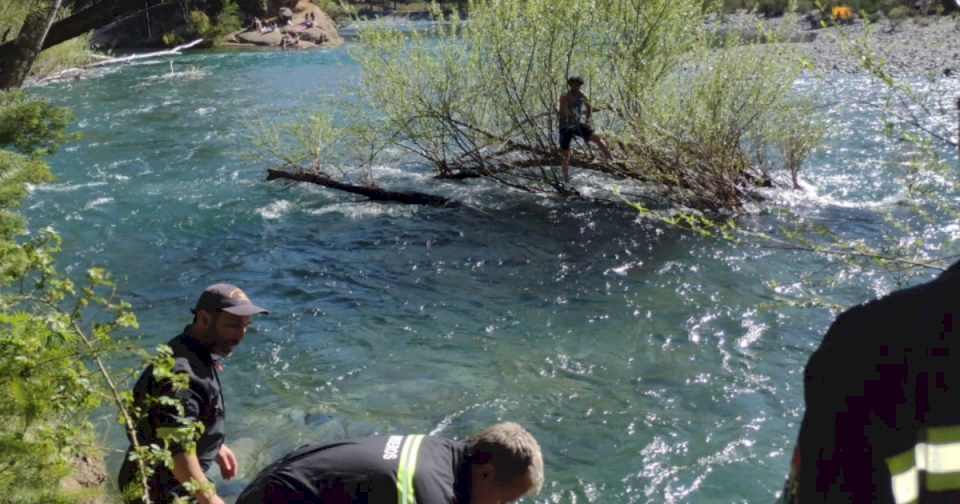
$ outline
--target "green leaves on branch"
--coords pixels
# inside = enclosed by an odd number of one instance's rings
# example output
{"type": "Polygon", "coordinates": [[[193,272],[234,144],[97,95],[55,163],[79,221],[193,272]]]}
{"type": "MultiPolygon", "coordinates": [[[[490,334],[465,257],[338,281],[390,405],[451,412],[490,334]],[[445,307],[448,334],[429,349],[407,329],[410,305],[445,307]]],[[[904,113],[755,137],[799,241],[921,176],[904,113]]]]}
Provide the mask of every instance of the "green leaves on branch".
{"type": "MultiPolygon", "coordinates": [[[[17,254],[9,240],[23,231],[26,222],[13,211],[27,195],[28,185],[52,181],[53,177],[42,157],[54,152],[59,144],[75,137],[66,133],[66,126],[71,117],[67,110],[40,100],[28,99],[21,90],[0,91],[0,257],[17,254]]],[[[0,262],[0,272],[6,266],[7,262],[0,262]]]]}
{"type": "MultiPolygon", "coordinates": [[[[240,10],[235,0],[223,0],[222,9],[214,15],[212,20],[209,14],[202,10],[194,10],[185,14],[187,24],[185,34],[187,39],[191,40],[202,38],[204,47],[211,47],[218,44],[224,36],[238,31],[243,27],[240,18],[240,10]]],[[[174,46],[184,42],[184,38],[172,32],[163,36],[164,43],[169,46],[174,46]]]]}
{"type": "MultiPolygon", "coordinates": [[[[40,184],[53,178],[43,158],[72,136],[65,133],[69,114],[65,109],[27,98],[22,92],[0,92],[0,492],[4,502],[47,504],[75,502],[58,484],[71,469],[70,461],[79,454],[97,457],[90,415],[105,399],[118,407],[122,421],[129,429],[135,427],[139,412],[129,410],[130,394],[120,394],[103,357],[127,351],[117,334],[138,326],[128,303],[119,298],[113,278],[100,268],[90,268],[79,283],[57,270],[55,260],[62,240],[51,228],[41,228],[27,238],[21,236],[25,223],[14,210],[27,195],[28,184],[40,184]]],[[[151,447],[138,456],[147,465],[170,459],[167,447],[151,447]]],[[[157,374],[170,373],[172,360],[168,349],[153,360],[157,374]]],[[[187,440],[197,432],[195,426],[174,434],[187,440]]],[[[182,384],[182,376],[172,381],[182,384]]]]}
{"type": "MultiPolygon", "coordinates": [[[[556,106],[569,75],[581,75],[595,109],[593,126],[611,141],[618,161],[605,164],[589,146],[575,148],[573,165],[640,182],[663,202],[706,209],[740,208],[755,186],[780,180],[773,171],[786,170],[787,163],[767,154],[790,142],[785,124],[806,105],[789,91],[804,63],[779,45],[747,46],[737,35],[711,31],[699,0],[530,0],[523,2],[498,0],[472,2],[468,24],[454,17],[420,30],[402,31],[394,25],[377,23],[361,29],[352,53],[365,70],[358,94],[384,118],[369,127],[386,128],[392,144],[433,166],[440,177],[484,176],[526,191],[552,190],[560,165],[556,106]]],[[[807,150],[793,148],[790,165],[798,168],[807,150]]],[[[763,40],[777,42],[777,33],[763,32],[763,40]]]]}
{"type": "MultiPolygon", "coordinates": [[[[116,298],[114,285],[109,276],[100,270],[91,270],[81,288],[56,271],[52,257],[59,248],[59,238],[51,230],[44,230],[35,238],[19,246],[19,256],[8,251],[0,257],[7,285],[16,285],[18,289],[4,289],[0,295],[0,442],[0,493],[14,502],[65,502],[66,496],[61,494],[57,482],[69,469],[68,461],[92,442],[92,432],[89,415],[108,395],[103,380],[92,365],[105,353],[117,351],[116,331],[137,325],[128,304],[116,298]]],[[[15,244],[3,241],[2,246],[8,248],[15,244]]]]}

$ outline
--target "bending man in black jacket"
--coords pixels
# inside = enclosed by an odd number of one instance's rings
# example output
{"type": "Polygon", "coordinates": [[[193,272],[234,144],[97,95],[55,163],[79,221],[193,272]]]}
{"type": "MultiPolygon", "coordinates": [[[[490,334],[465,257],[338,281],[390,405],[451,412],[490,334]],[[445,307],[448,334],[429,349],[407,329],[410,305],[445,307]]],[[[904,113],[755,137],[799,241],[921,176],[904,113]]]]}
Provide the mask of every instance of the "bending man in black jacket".
{"type": "Polygon", "coordinates": [[[379,436],[305,445],[262,470],[237,499],[236,504],[394,504],[500,504],[516,500],[526,494],[537,494],[543,483],[543,463],[539,445],[530,433],[517,424],[508,422],[495,425],[463,441],[455,441],[439,437],[419,435],[379,436]]]}

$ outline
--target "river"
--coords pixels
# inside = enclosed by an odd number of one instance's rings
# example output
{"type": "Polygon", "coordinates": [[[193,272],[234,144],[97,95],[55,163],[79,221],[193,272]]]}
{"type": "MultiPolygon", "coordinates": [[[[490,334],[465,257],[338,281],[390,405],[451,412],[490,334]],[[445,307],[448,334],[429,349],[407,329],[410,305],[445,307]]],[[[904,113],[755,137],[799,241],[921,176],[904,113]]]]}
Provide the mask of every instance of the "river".
{"type": "MultiPolygon", "coordinates": [[[[265,167],[243,158],[249,114],[274,115],[325,96],[349,93],[360,71],[342,48],[305,51],[197,51],[167,60],[146,61],[104,70],[97,77],[48,85],[34,91],[74,110],[82,137],[50,159],[58,181],[33,188],[26,212],[34,228],[51,224],[64,237],[60,264],[74,275],[93,265],[105,267],[117,277],[142,326],[135,336],[145,348],[165,342],[191,320],[189,310],[204,286],[221,281],[235,283],[273,314],[255,317],[245,341],[224,364],[229,443],[240,458],[239,478],[221,483],[215,469],[210,472],[229,502],[262,466],[304,442],[373,434],[423,432],[461,438],[499,420],[515,420],[530,428],[543,447],[547,481],[537,503],[770,503],[784,480],[802,412],[802,368],[833,316],[820,309],[758,309],[757,304],[774,298],[768,279],[789,285],[826,264],[825,259],[802,252],[772,250],[685,234],[642,219],[633,210],[524,194],[482,182],[437,182],[411,164],[376,167],[377,179],[387,187],[418,187],[468,202],[467,207],[443,209],[372,203],[324,189],[265,182],[265,167]]],[[[873,240],[886,231],[883,211],[897,211],[899,189],[885,158],[879,120],[865,107],[835,104],[822,109],[831,133],[803,170],[804,191],[775,193],[774,199],[809,219],[834,224],[850,236],[873,240]]],[[[854,304],[890,287],[883,278],[868,276],[835,293],[841,303],[854,304]]],[[[782,222],[773,214],[740,218],[740,225],[771,230],[782,222]]],[[[863,90],[863,77],[835,76],[837,93],[863,90]]],[[[119,426],[103,432],[111,447],[126,448],[119,426]]],[[[107,457],[112,482],[121,458],[117,452],[107,457]]],[[[590,175],[576,172],[574,183],[590,185],[590,175]]],[[[799,87],[820,85],[808,78],[799,87]]]]}

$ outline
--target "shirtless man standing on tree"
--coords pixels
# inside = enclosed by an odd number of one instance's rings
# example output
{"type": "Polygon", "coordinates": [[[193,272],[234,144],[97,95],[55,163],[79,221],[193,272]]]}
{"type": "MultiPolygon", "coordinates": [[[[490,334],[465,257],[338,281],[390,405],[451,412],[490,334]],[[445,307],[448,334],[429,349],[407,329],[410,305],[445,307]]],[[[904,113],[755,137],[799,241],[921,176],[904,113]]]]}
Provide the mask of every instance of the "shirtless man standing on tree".
{"type": "Polygon", "coordinates": [[[579,136],[586,140],[595,142],[600,148],[607,162],[613,159],[606,142],[592,130],[589,125],[592,113],[592,109],[588,99],[580,90],[584,82],[580,76],[572,76],[567,80],[568,90],[560,96],[557,110],[558,114],[560,144],[562,152],[562,170],[564,183],[569,183],[569,163],[571,155],[570,145],[574,136],[579,136]]]}

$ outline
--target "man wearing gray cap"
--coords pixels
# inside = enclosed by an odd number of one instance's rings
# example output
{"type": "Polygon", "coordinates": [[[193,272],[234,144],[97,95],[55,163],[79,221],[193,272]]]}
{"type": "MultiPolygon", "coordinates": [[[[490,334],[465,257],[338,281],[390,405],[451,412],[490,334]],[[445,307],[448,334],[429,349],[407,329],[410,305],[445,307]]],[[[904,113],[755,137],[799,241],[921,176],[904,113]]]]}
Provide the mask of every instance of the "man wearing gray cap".
{"type": "MultiPolygon", "coordinates": [[[[216,360],[228,356],[243,339],[252,315],[270,312],[253,304],[241,288],[227,284],[214,284],[205,289],[196,304],[193,322],[168,343],[175,359],[172,372],[186,374],[189,380],[189,386],[174,390],[170,379],[160,379],[154,375],[152,366],[148,367],[137,381],[133,391],[135,405],[142,411],[136,427],[139,446],[163,445],[164,433],[201,421],[204,427],[202,435],[197,439],[195,452],[188,451],[182,443],[171,443],[173,467],[156,466],[148,477],[150,501],[154,503],[170,503],[178,496],[185,497],[189,495],[182,484],[193,480],[201,484],[207,481],[204,473],[216,461],[224,479],[230,479],[238,473],[235,455],[224,443],[224,406],[216,360]],[[176,406],[156,399],[164,397],[172,399],[183,407],[183,417],[178,414],[176,406]]],[[[120,471],[118,482],[130,502],[140,502],[143,494],[137,475],[138,463],[129,459],[132,443],[120,471]]],[[[214,490],[201,490],[192,495],[201,504],[223,504],[222,500],[214,490]]]]}

